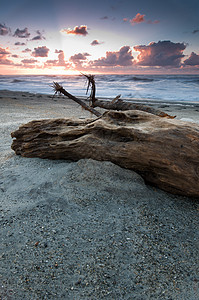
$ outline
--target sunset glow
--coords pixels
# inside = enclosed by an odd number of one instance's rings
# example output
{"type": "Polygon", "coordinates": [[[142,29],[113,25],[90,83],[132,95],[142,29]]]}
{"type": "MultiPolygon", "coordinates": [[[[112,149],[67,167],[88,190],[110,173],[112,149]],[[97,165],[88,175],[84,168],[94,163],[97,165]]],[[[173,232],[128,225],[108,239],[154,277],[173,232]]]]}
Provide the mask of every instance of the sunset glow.
{"type": "MultiPolygon", "coordinates": [[[[101,1],[92,6],[90,1],[86,1],[83,6],[82,2],[77,1],[76,5],[69,2],[60,0],[56,1],[56,7],[61,7],[60,11],[56,9],[54,1],[35,2],[25,7],[22,0],[2,5],[0,16],[0,74],[77,74],[84,72],[118,74],[134,74],[150,73],[154,74],[193,73],[199,74],[199,28],[195,25],[199,10],[199,5],[193,1],[185,2],[179,13],[178,5],[169,7],[162,3],[149,7],[148,1],[142,1],[142,5],[133,3],[129,1],[101,1]],[[45,7],[42,16],[39,6],[45,7]],[[193,4],[198,7],[193,10],[193,4]]],[[[178,1],[179,5],[183,2],[178,1]]]]}

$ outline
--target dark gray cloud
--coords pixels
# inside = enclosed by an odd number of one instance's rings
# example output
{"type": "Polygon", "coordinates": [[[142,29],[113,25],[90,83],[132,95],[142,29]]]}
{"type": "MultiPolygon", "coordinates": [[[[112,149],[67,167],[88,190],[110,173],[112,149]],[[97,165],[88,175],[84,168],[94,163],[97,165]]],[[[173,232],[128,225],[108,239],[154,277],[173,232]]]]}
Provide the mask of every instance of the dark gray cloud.
{"type": "Polygon", "coordinates": [[[35,41],[36,40],[41,40],[45,39],[45,38],[39,30],[36,31],[37,35],[31,39],[35,41]]]}
{"type": "Polygon", "coordinates": [[[197,53],[192,52],[188,59],[187,58],[184,62],[184,65],[195,66],[197,65],[198,67],[199,63],[199,55],[195,54],[197,53]]]}
{"type": "Polygon", "coordinates": [[[70,57],[70,60],[73,62],[82,61],[80,60],[85,60],[88,58],[86,57],[91,55],[88,53],[79,53],[77,54],[76,54],[70,57]]]}
{"type": "Polygon", "coordinates": [[[99,58],[98,60],[94,60],[92,63],[93,66],[131,66],[133,63],[133,57],[131,48],[128,46],[122,46],[119,51],[107,51],[106,53],[106,57],[99,58]]]}
{"type": "Polygon", "coordinates": [[[59,53],[57,54],[62,53],[63,53],[63,50],[57,50],[56,48],[55,53],[59,53]]]}
{"type": "Polygon", "coordinates": [[[36,60],[34,59],[24,59],[20,61],[24,64],[33,64],[39,61],[36,60]]]}
{"type": "Polygon", "coordinates": [[[69,29],[71,28],[66,29],[62,29],[61,32],[68,34],[79,35],[86,36],[88,34],[87,27],[86,25],[80,25],[82,26],[77,26],[73,28],[75,29],[69,29]]]}
{"type": "Polygon", "coordinates": [[[100,42],[97,40],[93,40],[91,43],[92,46],[94,46],[102,44],[104,42],[100,42]]]}
{"type": "Polygon", "coordinates": [[[194,34],[199,33],[199,29],[196,29],[191,32],[194,34]]]}
{"type": "Polygon", "coordinates": [[[44,46],[40,47],[34,48],[34,51],[32,53],[33,56],[38,57],[48,57],[49,48],[45,47],[47,46],[44,46]]]}
{"type": "Polygon", "coordinates": [[[24,53],[25,53],[33,51],[29,48],[27,48],[22,51],[24,53]]]}
{"type": "Polygon", "coordinates": [[[134,50],[140,52],[138,56],[137,57],[137,63],[138,65],[147,66],[171,66],[176,67],[180,66],[181,62],[181,60],[185,55],[183,54],[183,50],[185,50],[186,46],[184,43],[174,43],[170,41],[159,41],[158,43],[152,42],[148,45],[142,45],[136,46],[135,45],[134,50]]]}
{"type": "Polygon", "coordinates": [[[108,16],[104,16],[99,19],[104,20],[106,20],[110,18],[108,16]]]}
{"type": "Polygon", "coordinates": [[[28,31],[28,28],[25,28],[21,30],[17,28],[14,34],[14,36],[21,38],[29,38],[30,34],[28,31]]]}
{"type": "Polygon", "coordinates": [[[17,42],[13,45],[22,46],[27,45],[25,43],[17,42]]]}
{"type": "Polygon", "coordinates": [[[10,27],[9,29],[5,24],[1,24],[0,22],[0,35],[2,35],[3,36],[8,34],[11,33],[10,27]]]}

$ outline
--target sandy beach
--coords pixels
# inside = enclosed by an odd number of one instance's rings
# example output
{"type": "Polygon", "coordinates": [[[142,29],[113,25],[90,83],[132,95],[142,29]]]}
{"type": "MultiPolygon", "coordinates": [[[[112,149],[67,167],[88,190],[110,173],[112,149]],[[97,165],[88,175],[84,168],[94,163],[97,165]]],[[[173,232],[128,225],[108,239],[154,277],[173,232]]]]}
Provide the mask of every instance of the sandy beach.
{"type": "MultiPolygon", "coordinates": [[[[137,173],[119,167],[110,162],[99,162],[87,159],[76,162],[43,160],[38,158],[25,158],[15,155],[11,148],[12,139],[10,133],[23,124],[33,120],[52,118],[92,118],[91,114],[67,98],[49,95],[0,90],[0,134],[1,138],[0,175],[1,225],[0,278],[0,299],[114,299],[134,299],[139,300],[158,299],[177,299],[194,300],[199,299],[198,273],[199,269],[198,223],[199,204],[198,200],[169,194],[146,184],[137,173]]],[[[149,104],[184,121],[199,123],[199,104],[178,103],[174,104],[158,102],[149,104]]]]}

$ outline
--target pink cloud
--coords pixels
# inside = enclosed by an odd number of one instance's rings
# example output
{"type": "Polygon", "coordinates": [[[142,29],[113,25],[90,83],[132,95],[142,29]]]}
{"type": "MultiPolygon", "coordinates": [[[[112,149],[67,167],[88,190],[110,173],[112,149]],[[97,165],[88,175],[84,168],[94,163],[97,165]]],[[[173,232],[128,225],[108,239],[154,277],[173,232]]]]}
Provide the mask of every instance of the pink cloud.
{"type": "Polygon", "coordinates": [[[134,50],[140,52],[138,56],[137,57],[137,65],[148,66],[171,66],[176,67],[180,66],[181,62],[181,59],[184,57],[183,50],[185,50],[186,46],[184,43],[174,43],[170,41],[159,41],[158,43],[152,42],[148,45],[142,45],[136,46],[135,45],[134,50]]]}
{"type": "Polygon", "coordinates": [[[34,48],[34,51],[32,53],[33,56],[38,57],[48,57],[49,48],[45,47],[47,46],[44,46],[40,47],[34,48]]]}
{"type": "Polygon", "coordinates": [[[114,52],[108,51],[106,53],[106,57],[99,58],[99,59],[92,62],[92,65],[95,66],[130,66],[133,64],[132,59],[133,61],[132,51],[130,47],[128,46],[122,46],[119,51],[112,51],[114,52]]]}
{"type": "Polygon", "coordinates": [[[6,57],[10,55],[10,51],[9,53],[8,48],[4,48],[0,47],[0,64],[7,65],[13,65],[13,62],[6,57]]]}
{"type": "Polygon", "coordinates": [[[74,29],[69,29],[71,28],[66,29],[62,29],[61,32],[68,34],[79,35],[86,36],[88,34],[87,27],[86,25],[83,25],[79,26],[75,26],[74,29]]]}
{"type": "Polygon", "coordinates": [[[198,67],[199,63],[199,55],[195,54],[197,53],[192,52],[188,59],[187,59],[184,61],[184,65],[196,66],[197,65],[198,67]]]}
{"type": "Polygon", "coordinates": [[[66,66],[66,63],[64,57],[64,52],[63,51],[59,53],[58,56],[58,66],[66,66]]]}
{"type": "Polygon", "coordinates": [[[7,55],[11,53],[9,52],[7,47],[6,49],[1,47],[0,48],[0,57],[6,56],[7,55]]]}
{"type": "Polygon", "coordinates": [[[139,23],[145,22],[145,18],[144,20],[145,15],[143,14],[137,13],[137,14],[134,18],[130,20],[130,23],[133,25],[139,23]]]}
{"type": "Polygon", "coordinates": [[[56,48],[55,53],[59,54],[58,55],[58,59],[56,60],[47,60],[44,65],[46,67],[54,67],[52,66],[58,67],[56,66],[62,67],[69,68],[71,67],[71,63],[65,61],[64,54],[63,50],[57,50],[56,48]]]}

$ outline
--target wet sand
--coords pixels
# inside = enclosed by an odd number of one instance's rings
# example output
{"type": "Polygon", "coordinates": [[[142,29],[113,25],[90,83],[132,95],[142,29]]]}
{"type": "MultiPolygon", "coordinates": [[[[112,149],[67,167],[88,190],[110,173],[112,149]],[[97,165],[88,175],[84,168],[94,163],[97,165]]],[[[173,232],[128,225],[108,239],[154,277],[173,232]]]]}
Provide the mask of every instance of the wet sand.
{"type": "MultiPolygon", "coordinates": [[[[199,204],[198,200],[172,195],[147,185],[139,175],[134,172],[123,169],[109,162],[99,162],[91,160],[81,160],[77,162],[44,160],[37,158],[24,158],[16,155],[10,148],[12,140],[9,134],[23,124],[35,119],[74,117],[83,118],[91,117],[90,113],[83,110],[74,102],[62,96],[52,99],[52,95],[33,94],[20,92],[0,91],[0,133],[1,138],[0,175],[0,188],[1,210],[0,294],[2,299],[142,299],[199,299],[198,276],[199,261],[198,256],[198,223],[199,204]]],[[[199,105],[178,104],[176,105],[157,103],[152,105],[180,119],[199,123],[199,105]]]]}

